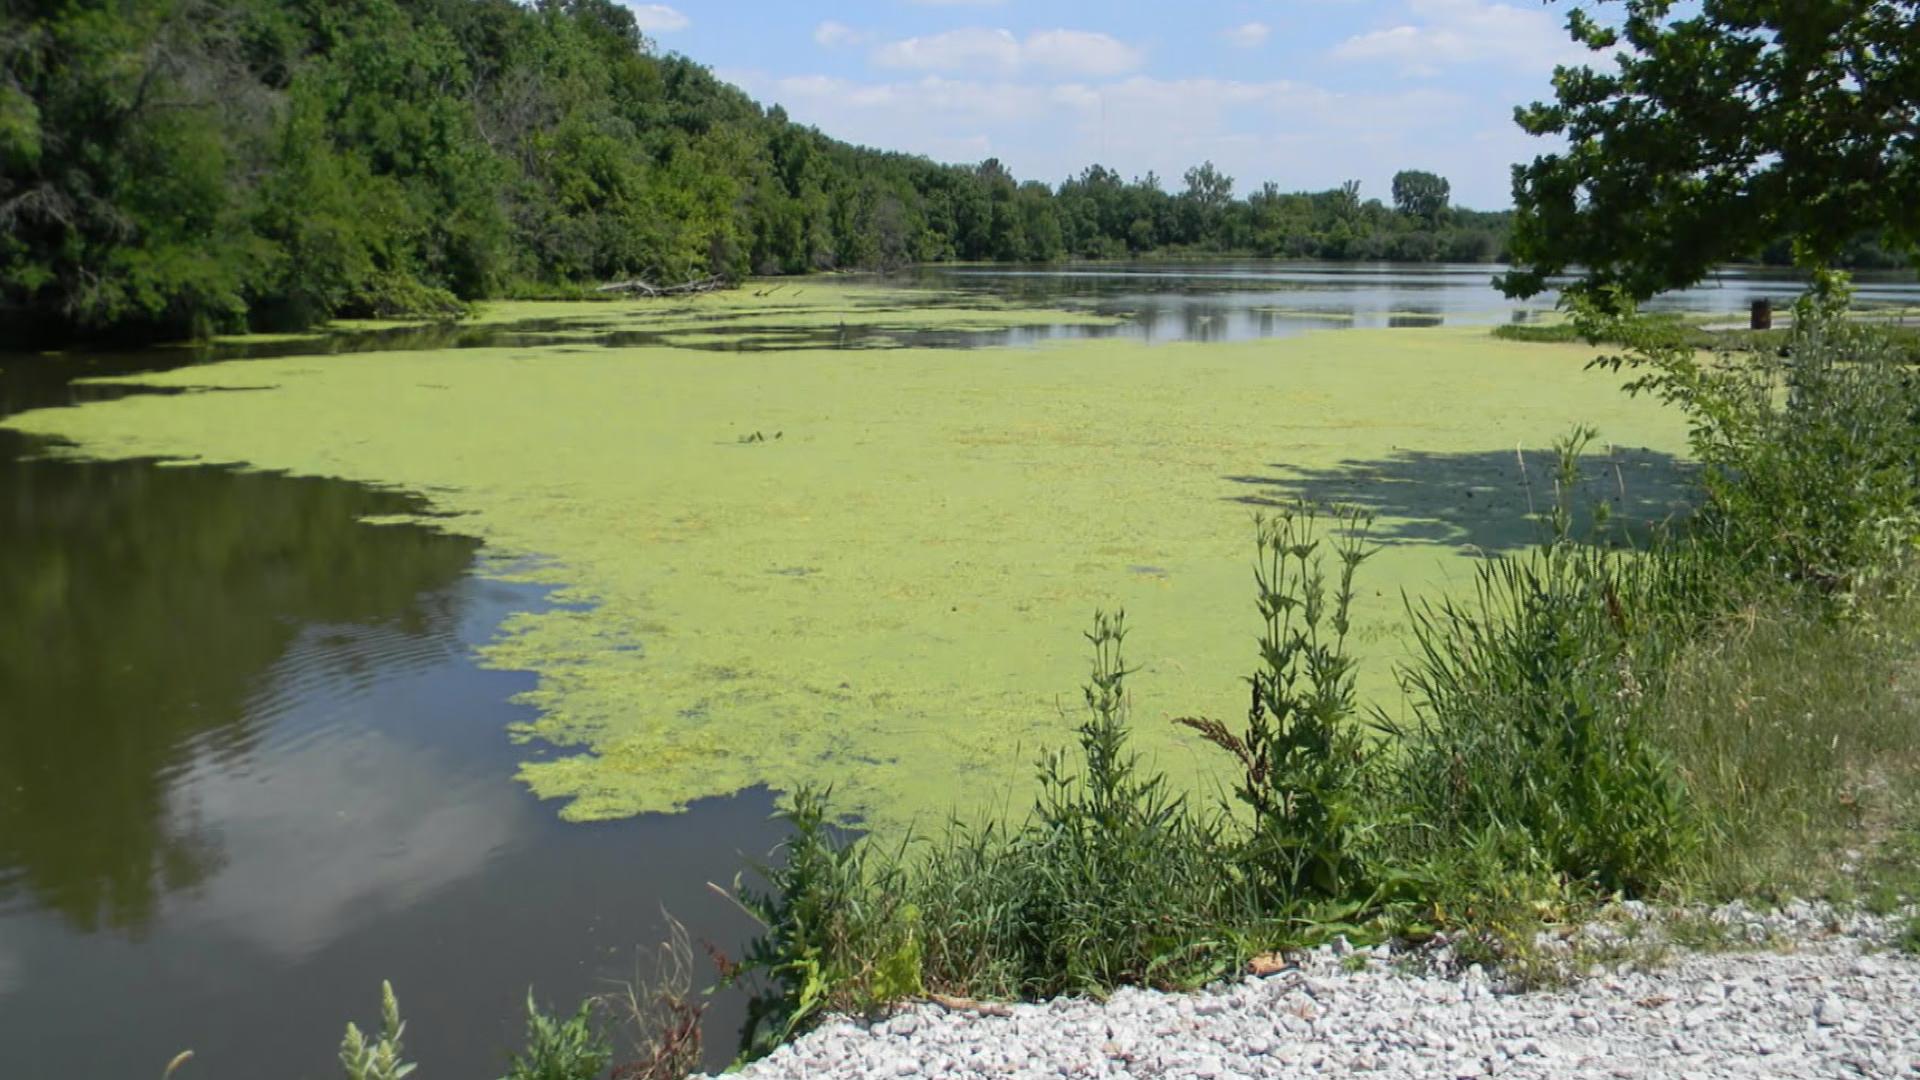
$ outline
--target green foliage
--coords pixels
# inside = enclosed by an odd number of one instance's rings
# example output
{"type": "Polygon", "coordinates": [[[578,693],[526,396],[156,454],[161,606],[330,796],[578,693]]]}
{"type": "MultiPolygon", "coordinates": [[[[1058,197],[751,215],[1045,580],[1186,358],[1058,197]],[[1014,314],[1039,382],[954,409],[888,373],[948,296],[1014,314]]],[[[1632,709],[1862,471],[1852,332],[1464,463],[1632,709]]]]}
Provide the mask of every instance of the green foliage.
{"type": "Polygon", "coordinates": [[[1563,138],[1568,146],[1515,169],[1513,250],[1517,267],[1503,282],[1510,295],[1536,295],[1563,271],[1579,272],[1581,291],[1617,286],[1635,300],[1694,283],[1723,261],[1755,257],[1777,238],[1789,238],[1797,264],[1833,265],[1863,233],[1906,253],[1920,245],[1920,158],[1911,152],[1912,115],[1920,101],[1920,55],[1911,28],[1920,22],[1920,3],[1777,0],[1678,7],[1668,0],[1621,0],[1619,17],[1602,22],[1576,7],[1567,20],[1573,39],[1606,59],[1602,64],[1559,68],[1554,77],[1555,101],[1516,109],[1516,121],[1530,134],[1563,138]]]}
{"type": "Polygon", "coordinates": [[[1525,987],[1553,986],[1566,978],[1562,960],[1542,954],[1538,936],[1576,904],[1576,893],[1524,830],[1495,824],[1480,831],[1462,833],[1428,853],[1419,867],[1423,916],[1451,930],[1450,942],[1458,962],[1504,972],[1510,985],[1525,987]]]}
{"type": "Polygon", "coordinates": [[[741,971],[763,974],[772,983],[751,1008],[745,1047],[760,1053],[826,1012],[861,1012],[928,988],[986,997],[1022,997],[1074,992],[1103,993],[1123,984],[1189,987],[1229,973],[1246,953],[1257,930],[1249,895],[1224,855],[1217,821],[1188,807],[1128,746],[1124,618],[1100,615],[1089,637],[1095,659],[1075,754],[1049,753],[1040,762],[1042,790],[1024,824],[970,828],[956,821],[921,850],[880,853],[832,834],[822,797],[801,791],[784,815],[794,830],[781,865],[761,869],[766,891],[739,890],[743,903],[768,929],[749,949],[741,971]]]}
{"type": "Polygon", "coordinates": [[[1403,799],[1444,845],[1499,825],[1523,832],[1558,873],[1610,890],[1642,892],[1657,885],[1691,846],[1693,828],[1683,788],[1648,731],[1644,713],[1649,679],[1657,676],[1666,644],[1659,632],[1658,557],[1638,558],[1562,542],[1528,555],[1491,561],[1478,574],[1473,600],[1422,604],[1412,611],[1416,653],[1403,676],[1413,707],[1413,722],[1393,726],[1404,742],[1399,781],[1403,799]]]}
{"type": "Polygon", "coordinates": [[[1851,595],[1893,565],[1920,537],[1920,384],[1900,349],[1884,335],[1814,306],[1804,306],[1783,348],[1704,356],[1690,346],[1643,333],[1629,318],[1588,312],[1581,316],[1593,336],[1625,341],[1633,351],[1596,362],[1639,373],[1628,390],[1655,395],[1687,412],[1693,457],[1701,463],[1706,500],[1695,533],[1729,564],[1773,580],[1810,583],[1832,594],[1851,595]]]}
{"type": "Polygon", "coordinates": [[[572,1016],[564,1019],[540,1010],[530,990],[527,998],[528,1022],[525,1049],[513,1057],[505,1080],[596,1080],[607,1068],[612,1058],[611,1046],[606,1036],[598,1031],[594,1023],[592,1002],[584,1002],[572,1016]]]}
{"type": "Polygon", "coordinates": [[[1449,182],[1444,178],[1429,172],[1418,170],[1404,170],[1395,174],[1392,180],[1392,195],[1395,208],[1398,212],[1436,225],[1447,212],[1451,192],[1449,182]]]}
{"type": "MultiPolygon", "coordinates": [[[[1709,348],[1737,339],[1704,330],[1677,315],[1636,313],[1619,313],[1599,323],[1588,317],[1541,324],[1511,323],[1494,327],[1493,336],[1505,340],[1539,343],[1581,343],[1618,345],[1655,344],[1665,347],[1709,348]]],[[[1590,305],[1580,310],[1592,310],[1590,305]]]]}
{"type": "Polygon", "coordinates": [[[1250,678],[1251,702],[1246,728],[1238,735],[1218,720],[1179,719],[1235,758],[1242,775],[1234,795],[1253,812],[1253,829],[1243,856],[1268,902],[1304,899],[1345,899],[1360,889],[1363,877],[1354,834],[1365,826],[1362,779],[1367,767],[1365,744],[1355,719],[1355,661],[1347,651],[1355,573],[1368,556],[1368,519],[1356,511],[1340,511],[1331,538],[1322,534],[1312,509],[1301,504],[1276,519],[1257,522],[1256,601],[1266,629],[1260,643],[1261,668],[1250,678]],[[1338,570],[1329,584],[1322,543],[1328,544],[1338,570]]]}
{"type": "Polygon", "coordinates": [[[1577,431],[1559,444],[1560,461],[1544,546],[1523,556],[1489,560],[1477,572],[1473,599],[1421,603],[1411,608],[1415,654],[1401,675],[1413,712],[1411,723],[1383,723],[1404,742],[1398,768],[1401,799],[1444,845],[1497,828],[1519,831],[1556,873],[1612,891],[1643,892],[1659,884],[1694,844],[1695,828],[1683,786],[1648,730],[1647,715],[1677,640],[1677,612],[1698,599],[1699,584],[1683,557],[1660,550],[1641,555],[1574,540],[1571,495],[1578,487],[1578,460],[1593,432],[1577,431]]]}
{"type": "Polygon", "coordinates": [[[779,815],[792,830],[777,862],[755,868],[765,887],[754,889],[737,880],[733,891],[741,906],[761,923],[764,932],[751,943],[729,983],[757,976],[767,984],[750,1002],[742,1039],[743,1053],[761,1055],[830,1012],[860,1013],[920,991],[921,946],[918,912],[905,897],[897,861],[872,855],[870,846],[856,843],[832,824],[826,794],[802,788],[779,815]]]}
{"type": "Polygon", "coordinates": [[[1218,936],[1222,912],[1237,902],[1236,889],[1209,864],[1218,851],[1217,825],[1168,790],[1164,774],[1148,768],[1128,746],[1129,732],[1124,614],[1097,614],[1088,640],[1095,652],[1074,759],[1058,751],[1044,756],[1040,766],[1041,791],[1027,825],[977,864],[1005,887],[1006,939],[1018,956],[1015,990],[1022,993],[1103,992],[1121,985],[1189,985],[1220,974],[1233,953],[1218,936]]]}
{"type": "Polygon", "coordinates": [[[382,1026],[380,1036],[370,1042],[353,1023],[348,1022],[339,1052],[339,1058],[347,1080],[402,1080],[416,1069],[415,1064],[404,1061],[402,1039],[405,1027],[391,984],[382,981],[382,1026]]]}
{"type": "Polygon", "coordinates": [[[335,315],[444,318],[483,296],[569,291],[583,283],[646,277],[659,282],[844,268],[884,269],[944,259],[1037,261],[1182,249],[1355,258],[1493,258],[1502,243],[1506,214],[1456,214],[1453,224],[1398,215],[1352,191],[1232,198],[1233,181],[1208,163],[1189,171],[1185,192],[1172,195],[1151,175],[1126,183],[1098,166],[1058,186],[1017,182],[996,159],[970,167],[848,146],[759,106],[684,57],[656,54],[626,9],[610,0],[518,4],[507,0],[357,0],[349,4],[247,0],[161,0],[131,6],[83,0],[0,12],[0,313],[10,336],[47,338],[203,335],[220,329],[303,327],[335,315]]]}
{"type": "Polygon", "coordinates": [[[1895,946],[1899,951],[1911,956],[1920,956],[1920,916],[1909,918],[1895,942],[1895,946]]]}

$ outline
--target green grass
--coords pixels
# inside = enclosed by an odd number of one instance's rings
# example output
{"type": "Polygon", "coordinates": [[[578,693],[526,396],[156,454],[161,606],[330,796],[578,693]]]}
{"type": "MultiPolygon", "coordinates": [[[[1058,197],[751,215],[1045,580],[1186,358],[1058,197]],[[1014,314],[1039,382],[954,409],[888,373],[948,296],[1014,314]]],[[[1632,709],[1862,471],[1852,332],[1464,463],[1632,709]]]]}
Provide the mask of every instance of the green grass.
{"type": "Polygon", "coordinates": [[[1845,876],[1843,851],[1873,846],[1912,797],[1920,770],[1920,708],[1916,708],[1916,657],[1920,657],[1920,604],[1907,594],[1873,598],[1841,620],[1811,602],[1788,594],[1755,600],[1715,620],[1675,658],[1664,702],[1653,718],[1659,742],[1672,753],[1677,773],[1704,814],[1705,842],[1685,874],[1688,885],[1708,897],[1816,895],[1845,876]]]}
{"type": "Polygon", "coordinates": [[[1908,920],[1906,925],[1900,936],[1896,940],[1896,946],[1897,950],[1909,955],[1920,956],[1920,915],[1908,920]]]}
{"type": "MultiPolygon", "coordinates": [[[[1676,314],[1643,314],[1631,317],[1632,335],[1613,329],[1591,337],[1592,327],[1573,319],[1538,322],[1501,324],[1492,329],[1492,336],[1502,340],[1543,344],[1579,344],[1624,345],[1656,340],[1666,344],[1706,351],[1735,350],[1750,352],[1776,352],[1793,342],[1791,329],[1784,327],[1758,331],[1746,329],[1708,330],[1704,319],[1676,314]]],[[[1920,327],[1906,322],[1884,322],[1867,313],[1857,316],[1856,326],[1864,333],[1881,342],[1908,364],[1920,364],[1920,327]]],[[[1721,323],[1738,321],[1737,314],[1715,321],[1721,323]]]]}
{"type": "MultiPolygon", "coordinates": [[[[1494,337],[1504,340],[1548,344],[1586,343],[1605,344],[1623,344],[1625,339],[1619,334],[1606,334],[1596,338],[1590,335],[1590,328],[1574,319],[1541,323],[1512,323],[1496,326],[1492,332],[1494,337]]],[[[1656,336],[1665,341],[1688,344],[1701,348],[1710,348],[1716,338],[1681,315],[1638,315],[1631,320],[1639,334],[1656,336]]]]}

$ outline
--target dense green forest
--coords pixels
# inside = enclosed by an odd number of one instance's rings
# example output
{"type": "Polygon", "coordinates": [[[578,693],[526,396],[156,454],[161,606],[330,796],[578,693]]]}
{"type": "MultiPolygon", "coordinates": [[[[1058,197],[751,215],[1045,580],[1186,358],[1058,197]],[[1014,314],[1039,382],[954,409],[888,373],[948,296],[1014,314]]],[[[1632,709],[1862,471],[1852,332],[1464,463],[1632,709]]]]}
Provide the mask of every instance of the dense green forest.
{"type": "Polygon", "coordinates": [[[1321,193],[1286,193],[1271,182],[1243,198],[1211,163],[1189,170],[1178,192],[1095,165],[1056,187],[1017,180],[996,161],[965,167],[849,146],[760,106],[689,59],[657,52],[621,5],[603,0],[7,0],[0,21],[0,319],[7,337],[160,336],[309,325],[328,316],[453,312],[471,298],[559,293],[577,284],[640,276],[659,282],[954,260],[1043,261],[1173,251],[1228,251],[1288,257],[1485,260],[1500,254],[1508,216],[1450,208],[1444,179],[1415,171],[1396,177],[1393,205],[1361,198],[1357,183],[1321,193]]]}

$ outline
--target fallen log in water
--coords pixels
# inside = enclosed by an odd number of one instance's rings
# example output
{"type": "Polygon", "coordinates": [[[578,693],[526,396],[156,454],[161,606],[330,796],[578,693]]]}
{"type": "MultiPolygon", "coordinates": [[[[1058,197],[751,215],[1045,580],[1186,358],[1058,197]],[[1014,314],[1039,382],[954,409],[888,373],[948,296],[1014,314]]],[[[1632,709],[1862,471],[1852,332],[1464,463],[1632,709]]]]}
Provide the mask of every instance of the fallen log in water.
{"type": "Polygon", "coordinates": [[[717,274],[703,278],[693,279],[679,284],[667,286],[657,286],[643,279],[614,282],[601,285],[595,291],[601,293],[621,293],[635,296],[654,297],[703,293],[716,290],[725,286],[725,280],[717,274]]]}

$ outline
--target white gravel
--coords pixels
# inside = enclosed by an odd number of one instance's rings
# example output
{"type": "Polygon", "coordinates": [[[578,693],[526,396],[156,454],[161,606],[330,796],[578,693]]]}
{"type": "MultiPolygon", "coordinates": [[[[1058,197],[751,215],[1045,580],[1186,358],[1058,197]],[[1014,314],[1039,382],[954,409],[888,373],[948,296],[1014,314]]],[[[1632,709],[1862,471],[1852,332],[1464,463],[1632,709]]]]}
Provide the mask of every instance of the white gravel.
{"type": "MultiPolygon", "coordinates": [[[[1383,1078],[1920,1077],[1920,959],[1889,948],[1900,922],[1796,903],[1784,911],[1756,912],[1736,904],[1710,914],[1736,940],[1768,943],[1752,952],[1672,953],[1656,970],[1640,971],[1631,960],[1589,972],[1562,990],[1507,993],[1476,968],[1451,978],[1447,951],[1397,959],[1387,949],[1361,951],[1367,968],[1356,971],[1343,942],[1298,957],[1298,966],[1266,978],[1248,978],[1188,996],[1123,990],[1104,1003],[1075,999],[1012,1007],[1002,1016],[919,1003],[875,1022],[834,1021],[736,1075],[754,1079],[841,1077],[1278,1077],[1358,1075],[1383,1078]]],[[[1664,917],[1629,905],[1625,923],[1599,923],[1581,932],[1593,944],[1657,938],[1664,917]]]]}

